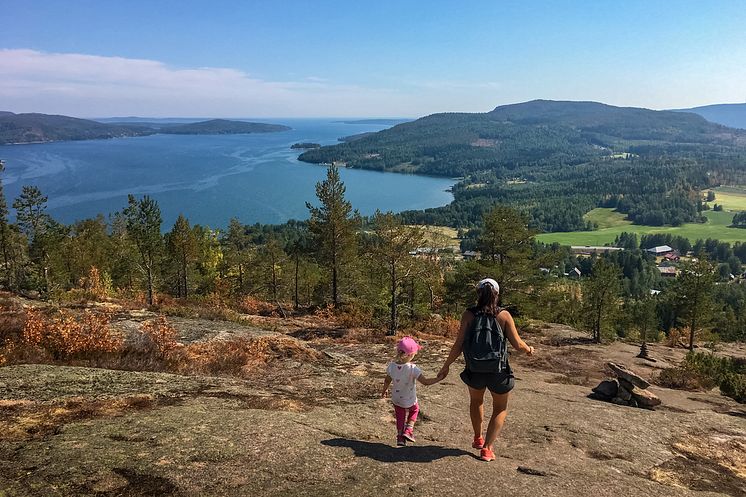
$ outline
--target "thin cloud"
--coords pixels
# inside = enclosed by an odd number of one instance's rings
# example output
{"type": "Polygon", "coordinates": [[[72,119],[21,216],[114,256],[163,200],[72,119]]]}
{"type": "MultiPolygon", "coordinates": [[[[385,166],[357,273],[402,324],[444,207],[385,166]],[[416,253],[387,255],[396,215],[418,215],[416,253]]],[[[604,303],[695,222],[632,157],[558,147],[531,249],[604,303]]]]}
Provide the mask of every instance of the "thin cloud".
{"type": "Polygon", "coordinates": [[[333,115],[376,115],[381,113],[381,102],[406,104],[406,96],[396,91],[337,84],[323,78],[309,77],[299,81],[264,81],[239,70],[228,68],[175,68],[158,61],[66,53],[48,53],[25,49],[3,49],[0,53],[0,109],[21,112],[32,111],[93,116],[122,115],[165,116],[213,116],[234,117],[259,116],[325,116],[334,108],[333,115]]]}

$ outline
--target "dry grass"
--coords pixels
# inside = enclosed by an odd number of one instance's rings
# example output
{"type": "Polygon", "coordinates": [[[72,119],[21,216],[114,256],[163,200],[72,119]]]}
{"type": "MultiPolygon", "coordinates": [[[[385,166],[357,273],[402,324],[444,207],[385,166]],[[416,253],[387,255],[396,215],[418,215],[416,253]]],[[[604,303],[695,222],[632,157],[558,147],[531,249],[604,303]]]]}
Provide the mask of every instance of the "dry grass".
{"type": "Polygon", "coordinates": [[[655,467],[649,472],[648,477],[652,480],[666,485],[705,492],[715,492],[737,497],[744,495],[746,476],[746,436],[739,434],[712,433],[707,435],[687,436],[674,443],[673,448],[679,455],[655,467]]]}
{"type": "Polygon", "coordinates": [[[18,400],[8,399],[0,400],[0,419],[4,428],[0,432],[0,441],[13,441],[35,439],[39,439],[56,432],[61,426],[74,421],[106,416],[117,416],[134,409],[143,409],[151,407],[154,403],[153,397],[149,395],[135,395],[113,399],[89,399],[75,398],[49,403],[45,403],[26,400],[18,400]]]}
{"type": "Polygon", "coordinates": [[[225,375],[243,377],[251,374],[259,367],[269,364],[277,360],[288,359],[305,362],[318,360],[320,356],[318,352],[291,338],[281,337],[266,337],[248,338],[242,337],[230,340],[217,340],[193,343],[185,347],[174,350],[166,359],[169,370],[179,373],[225,375]]]}

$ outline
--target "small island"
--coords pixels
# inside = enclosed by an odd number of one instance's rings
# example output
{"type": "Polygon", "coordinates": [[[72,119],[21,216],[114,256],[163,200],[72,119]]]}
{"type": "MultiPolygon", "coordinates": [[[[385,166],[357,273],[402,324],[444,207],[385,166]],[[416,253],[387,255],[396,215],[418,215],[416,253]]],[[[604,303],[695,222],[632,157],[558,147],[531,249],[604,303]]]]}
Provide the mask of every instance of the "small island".
{"type": "Polygon", "coordinates": [[[160,129],[158,132],[164,134],[184,134],[195,135],[218,134],[234,134],[267,133],[291,130],[290,127],[282,125],[228,120],[222,119],[211,120],[168,127],[160,129]]]}
{"type": "Polygon", "coordinates": [[[296,143],[294,144],[289,148],[294,149],[316,149],[321,147],[321,145],[317,143],[305,142],[299,142],[301,143],[296,143]]]}
{"type": "Polygon", "coordinates": [[[283,125],[216,119],[185,124],[137,122],[132,123],[122,122],[101,122],[58,115],[50,115],[34,113],[22,114],[0,111],[0,144],[21,144],[49,142],[147,136],[157,134],[202,135],[210,135],[268,133],[286,131],[292,128],[283,125]]]}

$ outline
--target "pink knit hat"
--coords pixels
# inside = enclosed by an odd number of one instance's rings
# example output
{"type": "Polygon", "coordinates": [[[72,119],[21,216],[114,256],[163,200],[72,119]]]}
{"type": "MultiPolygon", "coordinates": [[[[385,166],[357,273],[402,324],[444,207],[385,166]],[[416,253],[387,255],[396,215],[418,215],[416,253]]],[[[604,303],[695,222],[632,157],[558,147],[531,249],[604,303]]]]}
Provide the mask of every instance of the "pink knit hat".
{"type": "Polygon", "coordinates": [[[414,353],[415,353],[421,349],[421,346],[412,338],[407,336],[403,338],[398,342],[397,346],[397,350],[404,353],[408,355],[414,353]]]}

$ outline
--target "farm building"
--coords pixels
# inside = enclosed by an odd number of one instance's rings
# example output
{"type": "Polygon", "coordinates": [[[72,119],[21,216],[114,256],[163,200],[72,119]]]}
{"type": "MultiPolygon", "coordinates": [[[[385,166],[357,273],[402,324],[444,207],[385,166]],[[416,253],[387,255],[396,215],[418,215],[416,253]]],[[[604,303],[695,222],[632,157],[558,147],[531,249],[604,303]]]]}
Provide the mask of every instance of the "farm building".
{"type": "Polygon", "coordinates": [[[664,266],[658,266],[657,268],[663,277],[676,277],[678,273],[678,271],[676,267],[664,266]]]}
{"type": "Polygon", "coordinates": [[[662,245],[664,246],[658,246],[651,248],[645,250],[648,252],[654,254],[657,256],[664,256],[667,254],[674,252],[673,248],[667,245],[662,245]]]}

